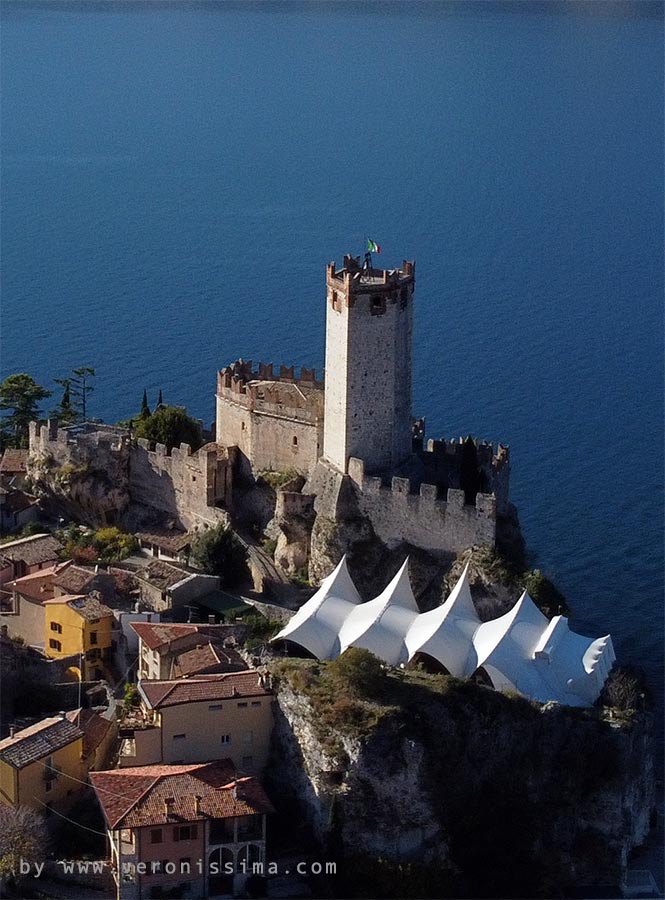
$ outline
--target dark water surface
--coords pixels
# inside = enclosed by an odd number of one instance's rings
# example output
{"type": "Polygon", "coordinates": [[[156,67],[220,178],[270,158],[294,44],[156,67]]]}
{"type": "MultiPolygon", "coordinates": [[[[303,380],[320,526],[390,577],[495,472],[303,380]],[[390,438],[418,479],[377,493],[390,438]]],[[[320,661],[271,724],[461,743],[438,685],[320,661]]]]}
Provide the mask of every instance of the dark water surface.
{"type": "Polygon", "coordinates": [[[620,659],[645,665],[662,707],[663,607],[663,153],[663,22],[659,4],[220,4],[54,3],[2,4],[3,375],[26,370],[47,385],[76,365],[91,364],[99,371],[91,412],[109,421],[136,412],[145,386],[153,404],[158,391],[209,422],[214,416],[215,369],[238,357],[323,366],[325,262],[348,251],[361,253],[366,234],[380,242],[385,266],[418,260],[413,413],[427,416],[428,436],[474,435],[511,444],[512,492],[536,563],[555,578],[575,611],[573,627],[595,636],[611,631],[620,659]]]}

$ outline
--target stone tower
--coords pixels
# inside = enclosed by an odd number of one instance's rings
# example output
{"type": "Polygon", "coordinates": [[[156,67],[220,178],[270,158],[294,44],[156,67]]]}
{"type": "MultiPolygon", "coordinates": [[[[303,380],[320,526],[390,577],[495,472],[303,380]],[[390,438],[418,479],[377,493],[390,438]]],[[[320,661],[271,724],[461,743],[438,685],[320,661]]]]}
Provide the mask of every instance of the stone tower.
{"type": "Polygon", "coordinates": [[[359,258],[345,256],[343,269],[337,272],[334,262],[327,266],[327,303],[325,381],[324,458],[341,472],[346,473],[350,456],[363,459],[367,473],[393,470],[411,454],[412,316],[416,263],[404,261],[401,269],[362,271],[359,258]]]}

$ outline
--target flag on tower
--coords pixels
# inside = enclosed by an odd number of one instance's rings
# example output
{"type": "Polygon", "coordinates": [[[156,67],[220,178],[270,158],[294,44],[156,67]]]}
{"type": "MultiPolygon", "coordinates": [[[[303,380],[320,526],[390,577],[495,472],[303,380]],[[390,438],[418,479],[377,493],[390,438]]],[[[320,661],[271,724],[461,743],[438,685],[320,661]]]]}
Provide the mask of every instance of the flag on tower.
{"type": "Polygon", "coordinates": [[[380,246],[374,241],[368,238],[368,252],[375,252],[380,255],[381,250],[380,246]]]}

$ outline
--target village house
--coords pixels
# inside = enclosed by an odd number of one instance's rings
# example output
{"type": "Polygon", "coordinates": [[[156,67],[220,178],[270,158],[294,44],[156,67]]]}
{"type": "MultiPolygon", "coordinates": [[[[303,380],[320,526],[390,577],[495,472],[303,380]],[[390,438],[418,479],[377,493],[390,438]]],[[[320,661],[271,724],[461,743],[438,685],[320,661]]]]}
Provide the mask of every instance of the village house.
{"type": "Polygon", "coordinates": [[[13,540],[0,546],[0,589],[8,582],[22,577],[36,571],[52,565],[58,561],[58,552],[63,549],[61,542],[51,534],[39,534],[13,540]]]}
{"type": "Polygon", "coordinates": [[[11,581],[5,583],[1,597],[0,612],[2,616],[2,621],[7,627],[10,636],[21,638],[29,645],[43,649],[45,645],[45,616],[44,603],[55,596],[55,580],[58,574],[70,564],[66,562],[52,564],[11,581]]]}
{"type": "Polygon", "coordinates": [[[39,516],[39,508],[37,499],[22,490],[7,488],[0,486],[0,528],[3,535],[21,528],[28,523],[37,520],[39,516]]]}
{"type": "Polygon", "coordinates": [[[86,595],[63,595],[44,601],[45,613],[46,654],[54,658],[68,657],[75,654],[79,655],[82,668],[80,674],[83,681],[96,681],[110,676],[109,668],[115,649],[115,631],[117,624],[112,610],[102,603],[98,596],[94,593],[86,595]]]}
{"type": "Polygon", "coordinates": [[[266,817],[274,810],[260,783],[255,778],[238,776],[229,759],[199,765],[147,766],[92,773],[90,777],[107,825],[112,865],[118,888],[118,900],[165,897],[202,898],[240,892],[253,864],[266,863],[266,817]]]}
{"type": "Polygon", "coordinates": [[[83,789],[87,772],[85,768],[83,747],[84,733],[80,727],[71,721],[63,714],[45,719],[27,728],[15,732],[11,728],[9,736],[0,742],[0,803],[16,808],[25,805],[43,812],[51,808],[62,810],[71,806],[83,789]]]}
{"type": "Polygon", "coordinates": [[[221,625],[176,624],[153,622],[132,622],[131,627],[139,639],[138,661],[138,680],[163,679],[204,673],[239,671],[248,667],[235,648],[236,635],[245,631],[237,626],[221,625]]]}
{"type": "Polygon", "coordinates": [[[188,563],[192,545],[193,535],[186,532],[172,529],[159,529],[155,528],[148,532],[137,532],[135,535],[142,550],[146,551],[156,558],[188,563]]]}
{"type": "Polygon", "coordinates": [[[116,747],[118,728],[114,709],[110,708],[102,715],[90,709],[81,708],[66,712],[67,719],[83,731],[83,738],[82,753],[85,772],[104,769],[109,763],[116,747]]]}
{"type": "Polygon", "coordinates": [[[0,486],[9,489],[22,489],[26,486],[28,449],[23,449],[7,448],[2,455],[0,462],[0,486]]]}
{"type": "Polygon", "coordinates": [[[219,577],[196,573],[177,567],[165,561],[156,559],[143,569],[135,573],[142,604],[155,612],[163,612],[167,610],[181,608],[194,601],[199,601],[206,596],[219,590],[220,581],[219,577]]]}
{"type": "Polygon", "coordinates": [[[160,763],[169,764],[199,762],[229,757],[244,774],[261,774],[267,762],[273,721],[273,694],[264,677],[256,669],[248,671],[162,681],[141,681],[138,686],[142,706],[121,726],[120,765],[124,767],[160,763]]]}

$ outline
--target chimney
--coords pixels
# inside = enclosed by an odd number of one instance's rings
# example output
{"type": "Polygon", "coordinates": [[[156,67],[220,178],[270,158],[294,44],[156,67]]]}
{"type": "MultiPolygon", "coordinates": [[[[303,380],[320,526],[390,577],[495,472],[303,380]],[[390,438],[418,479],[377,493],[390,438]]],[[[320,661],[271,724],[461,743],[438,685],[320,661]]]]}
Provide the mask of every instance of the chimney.
{"type": "Polygon", "coordinates": [[[215,615],[211,614],[208,617],[208,624],[211,625],[215,625],[215,615]]]}
{"type": "Polygon", "coordinates": [[[64,710],[60,710],[59,713],[58,713],[61,719],[66,719],[66,713],[64,710]]]}
{"type": "MultiPolygon", "coordinates": [[[[152,621],[152,613],[150,612],[146,614],[146,621],[147,623],[151,623],[152,621]]],[[[138,602],[137,605],[138,607],[138,602]]]]}
{"type": "Polygon", "coordinates": [[[195,795],[194,800],[194,811],[196,816],[201,815],[201,810],[200,805],[202,798],[200,795],[195,795]]]}
{"type": "Polygon", "coordinates": [[[233,796],[234,800],[238,800],[238,786],[237,781],[235,781],[233,787],[233,796]]]}
{"type": "Polygon", "coordinates": [[[12,738],[15,736],[16,728],[16,726],[11,724],[10,729],[9,737],[12,738]]]}
{"type": "Polygon", "coordinates": [[[164,809],[165,815],[167,819],[171,816],[173,809],[174,802],[174,798],[170,797],[164,798],[164,809]]]}

